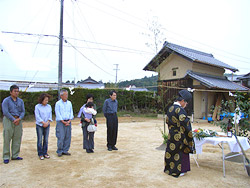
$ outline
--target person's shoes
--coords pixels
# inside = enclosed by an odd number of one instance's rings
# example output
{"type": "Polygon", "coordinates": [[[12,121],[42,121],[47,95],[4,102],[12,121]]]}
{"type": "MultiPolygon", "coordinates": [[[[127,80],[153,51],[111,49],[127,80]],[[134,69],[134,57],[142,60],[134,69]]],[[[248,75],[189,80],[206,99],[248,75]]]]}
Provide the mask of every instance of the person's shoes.
{"type": "Polygon", "coordinates": [[[43,158],[49,159],[51,157],[47,154],[43,156],[45,157],[43,158]]]}
{"type": "Polygon", "coordinates": [[[112,151],[112,148],[110,147],[108,147],[108,151],[112,151]]]}
{"type": "Polygon", "coordinates": [[[114,146],[113,145],[112,150],[118,150],[118,148],[114,146]]]}
{"type": "Polygon", "coordinates": [[[185,175],[185,173],[182,173],[179,175],[180,177],[185,175]]]}
{"type": "Polygon", "coordinates": [[[58,153],[58,157],[62,157],[62,153],[58,153]]]}
{"type": "Polygon", "coordinates": [[[72,154],[68,152],[64,152],[66,153],[62,153],[62,155],[66,155],[70,156],[72,154]]]}
{"type": "Polygon", "coordinates": [[[90,149],[90,152],[93,153],[94,153],[93,149],[90,149]]]}
{"type": "Polygon", "coordinates": [[[91,153],[90,149],[86,149],[87,154],[88,153],[91,153]]]}
{"type": "Polygon", "coordinates": [[[9,159],[5,159],[4,162],[4,164],[8,164],[9,163],[9,159]]]}
{"type": "Polygon", "coordinates": [[[22,157],[18,157],[16,158],[12,158],[12,160],[23,160],[23,158],[22,157]]]}
{"type": "Polygon", "coordinates": [[[44,160],[44,156],[39,156],[40,160],[44,160]]]}

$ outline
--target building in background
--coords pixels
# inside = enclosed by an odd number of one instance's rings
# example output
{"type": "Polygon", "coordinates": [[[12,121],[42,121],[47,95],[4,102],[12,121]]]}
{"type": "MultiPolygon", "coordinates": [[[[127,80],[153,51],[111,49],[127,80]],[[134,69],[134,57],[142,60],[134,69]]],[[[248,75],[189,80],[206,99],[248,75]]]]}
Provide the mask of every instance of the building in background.
{"type": "Polygon", "coordinates": [[[248,74],[238,77],[237,80],[239,80],[242,85],[246,87],[250,88],[250,71],[248,74]]]}
{"type": "MultiPolygon", "coordinates": [[[[167,42],[165,42],[162,49],[156,55],[142,70],[158,72],[158,93],[161,97],[161,92],[163,92],[164,100],[173,102],[181,89],[185,89],[189,88],[193,89],[193,100],[187,105],[187,111],[189,115],[194,114],[194,118],[200,118],[207,117],[211,113],[210,110],[211,106],[220,106],[222,100],[229,100],[229,91],[233,92],[238,91],[249,91],[249,89],[239,84],[230,81],[224,76],[225,68],[234,72],[238,71],[238,69],[220,61],[215,59],[213,55],[178,45],[167,42]]],[[[219,116],[214,111],[213,118],[219,116]]],[[[168,103],[165,110],[172,104],[168,103]]]]}
{"type": "Polygon", "coordinates": [[[78,87],[92,89],[103,89],[105,88],[104,83],[100,82],[102,81],[98,82],[97,81],[93,79],[89,76],[88,78],[82,81],[78,81],[75,87],[78,87]]]}
{"type": "MultiPolygon", "coordinates": [[[[34,92],[44,91],[53,90],[57,90],[58,88],[58,84],[56,83],[38,82],[20,81],[1,80],[0,80],[0,90],[9,90],[11,85],[15,85],[19,86],[19,90],[21,91],[34,92]]],[[[72,83],[62,83],[62,87],[66,88],[73,87],[76,85],[72,83]]]]}
{"type": "Polygon", "coordinates": [[[134,85],[130,86],[132,85],[128,86],[127,88],[124,88],[128,91],[150,91],[146,88],[138,88],[134,85]]]}

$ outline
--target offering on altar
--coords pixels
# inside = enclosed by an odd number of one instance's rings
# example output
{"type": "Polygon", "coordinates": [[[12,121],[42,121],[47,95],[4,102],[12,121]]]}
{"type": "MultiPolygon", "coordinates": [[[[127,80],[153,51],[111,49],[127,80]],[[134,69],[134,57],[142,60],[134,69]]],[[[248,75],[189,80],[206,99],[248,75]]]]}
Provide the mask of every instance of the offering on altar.
{"type": "Polygon", "coordinates": [[[203,129],[200,128],[196,129],[193,131],[193,137],[198,138],[196,139],[200,140],[206,137],[213,137],[218,136],[218,133],[215,131],[207,129],[203,129]]]}

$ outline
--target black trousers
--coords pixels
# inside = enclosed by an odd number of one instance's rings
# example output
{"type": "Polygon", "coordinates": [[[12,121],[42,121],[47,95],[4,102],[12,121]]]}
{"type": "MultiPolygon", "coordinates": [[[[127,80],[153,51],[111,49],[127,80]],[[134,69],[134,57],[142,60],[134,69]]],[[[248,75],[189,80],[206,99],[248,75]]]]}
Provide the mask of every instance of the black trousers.
{"type": "Polygon", "coordinates": [[[107,132],[107,147],[111,147],[115,146],[117,141],[118,125],[118,119],[116,113],[112,114],[107,114],[106,116],[107,132]]]}
{"type": "Polygon", "coordinates": [[[87,130],[87,126],[86,124],[83,128],[82,126],[83,136],[83,149],[94,149],[94,133],[96,132],[88,132],[87,130]]]}

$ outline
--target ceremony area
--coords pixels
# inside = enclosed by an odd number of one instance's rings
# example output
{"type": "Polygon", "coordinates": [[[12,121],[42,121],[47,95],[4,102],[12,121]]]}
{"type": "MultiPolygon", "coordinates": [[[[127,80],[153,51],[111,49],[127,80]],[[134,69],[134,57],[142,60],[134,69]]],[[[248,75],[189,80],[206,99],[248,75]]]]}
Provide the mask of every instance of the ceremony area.
{"type": "MultiPolygon", "coordinates": [[[[12,161],[8,164],[4,164],[1,158],[0,163],[0,188],[15,187],[100,187],[115,188],[128,187],[147,187],[188,188],[192,187],[203,188],[209,187],[218,188],[238,187],[243,188],[250,188],[250,179],[246,172],[242,163],[238,163],[225,161],[226,173],[225,179],[223,176],[222,157],[221,148],[217,145],[205,144],[202,151],[197,160],[199,167],[196,164],[193,156],[190,156],[191,166],[191,171],[179,178],[175,178],[164,173],[164,158],[165,150],[155,149],[162,145],[163,139],[159,127],[163,130],[163,120],[155,118],[133,117],[119,117],[119,127],[117,145],[119,151],[107,151],[106,142],[106,123],[103,117],[97,118],[98,124],[98,130],[95,134],[95,146],[94,153],[87,154],[83,147],[83,141],[82,130],[79,125],[79,119],[75,118],[72,123],[72,137],[70,150],[71,156],[63,156],[59,158],[56,153],[57,141],[55,134],[55,121],[51,123],[49,139],[49,147],[48,152],[51,157],[50,159],[41,160],[38,158],[36,148],[37,138],[35,126],[35,121],[23,121],[23,133],[20,156],[24,158],[22,161],[12,161]]],[[[222,130],[218,127],[210,124],[206,121],[198,120],[192,124],[193,130],[199,128],[204,128],[218,131],[222,130]]],[[[0,121],[0,150],[1,156],[3,151],[3,125],[0,121]]],[[[228,145],[224,144],[226,154],[230,152],[228,145]]],[[[246,151],[247,156],[250,157],[250,149],[246,151]]]]}

